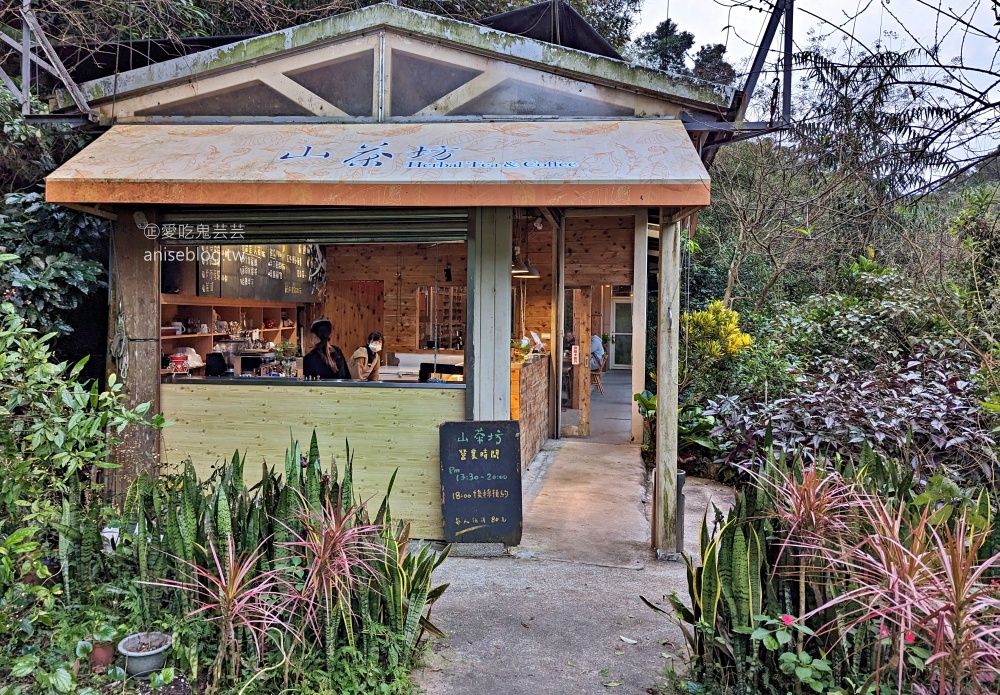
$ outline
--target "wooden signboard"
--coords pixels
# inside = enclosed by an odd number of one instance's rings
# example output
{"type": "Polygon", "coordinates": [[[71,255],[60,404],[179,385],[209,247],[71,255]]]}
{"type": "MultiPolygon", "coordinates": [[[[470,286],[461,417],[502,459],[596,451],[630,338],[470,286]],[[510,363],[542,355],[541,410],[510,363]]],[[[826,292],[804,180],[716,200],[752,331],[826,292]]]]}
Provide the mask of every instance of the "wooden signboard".
{"type": "Polygon", "coordinates": [[[443,423],[440,427],[441,481],[445,539],[449,542],[499,542],[509,546],[519,545],[522,532],[522,508],[519,423],[515,421],[464,421],[443,423]]]}

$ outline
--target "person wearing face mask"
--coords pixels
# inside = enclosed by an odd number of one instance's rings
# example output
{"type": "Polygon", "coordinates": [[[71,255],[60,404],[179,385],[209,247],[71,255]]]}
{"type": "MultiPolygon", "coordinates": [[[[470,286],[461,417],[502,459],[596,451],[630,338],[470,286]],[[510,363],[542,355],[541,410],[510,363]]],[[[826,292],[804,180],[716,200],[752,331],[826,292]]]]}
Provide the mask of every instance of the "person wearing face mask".
{"type": "Polygon", "coordinates": [[[373,332],[368,335],[367,344],[358,348],[350,358],[349,365],[352,379],[360,381],[379,381],[379,353],[382,349],[383,343],[383,335],[378,332],[373,332]]]}

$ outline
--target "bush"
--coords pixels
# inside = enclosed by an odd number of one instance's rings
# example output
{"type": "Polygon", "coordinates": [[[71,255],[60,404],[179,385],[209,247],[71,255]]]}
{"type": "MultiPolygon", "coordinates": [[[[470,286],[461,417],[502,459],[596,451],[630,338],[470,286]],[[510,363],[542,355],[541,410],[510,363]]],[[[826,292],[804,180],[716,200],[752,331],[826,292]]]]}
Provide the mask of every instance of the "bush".
{"type": "Polygon", "coordinates": [[[106,221],[61,206],[45,203],[40,193],[6,195],[0,217],[0,252],[17,256],[0,267],[0,300],[9,302],[29,324],[43,332],[68,332],[72,330],[67,321],[68,315],[79,307],[84,297],[94,290],[104,286],[102,265],[94,259],[108,230],[106,221]]]}
{"type": "Polygon", "coordinates": [[[668,598],[687,638],[693,660],[688,691],[750,694],[800,692],[992,692],[1000,658],[995,626],[1000,619],[1000,589],[987,580],[1000,563],[1000,554],[984,556],[991,525],[984,496],[967,495],[939,476],[930,488],[935,494],[917,494],[918,483],[907,466],[867,452],[859,466],[770,453],[750,484],[737,493],[735,505],[725,517],[720,511],[702,522],[699,560],[687,560],[689,594],[686,602],[675,594],[668,598]]]}
{"type": "Polygon", "coordinates": [[[923,475],[941,471],[967,483],[992,481],[997,467],[996,442],[989,431],[996,421],[981,406],[974,377],[978,367],[975,356],[952,343],[918,344],[903,364],[882,363],[866,370],[844,359],[831,360],[818,376],[800,376],[798,392],[769,404],[748,403],[735,397],[714,400],[705,413],[716,416],[720,423],[711,434],[727,449],[726,461],[744,468],[754,468],[771,444],[784,451],[803,451],[808,458],[836,457],[857,462],[867,446],[891,458],[905,460],[923,475]]]}

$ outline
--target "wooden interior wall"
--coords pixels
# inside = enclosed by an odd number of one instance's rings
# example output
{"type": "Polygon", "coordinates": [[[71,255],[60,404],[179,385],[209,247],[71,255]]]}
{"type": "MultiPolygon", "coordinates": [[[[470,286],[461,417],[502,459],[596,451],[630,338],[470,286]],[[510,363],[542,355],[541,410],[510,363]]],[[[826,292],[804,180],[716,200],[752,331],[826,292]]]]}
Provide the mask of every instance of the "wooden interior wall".
{"type": "Polygon", "coordinates": [[[635,216],[624,217],[572,217],[566,220],[566,287],[595,287],[601,285],[631,285],[635,244],[635,216]]]}
{"type": "MultiPolygon", "coordinates": [[[[555,331],[552,325],[552,308],[553,232],[551,226],[546,223],[542,230],[535,230],[528,222],[521,225],[522,239],[526,238],[527,242],[522,251],[526,250],[531,263],[540,271],[541,279],[515,280],[515,287],[523,283],[525,290],[525,309],[524,313],[525,335],[530,335],[531,330],[540,335],[549,334],[550,338],[545,341],[550,348],[553,344],[555,331]],[[531,234],[526,234],[529,228],[531,234]]],[[[519,338],[520,324],[520,317],[517,316],[515,336],[519,338]]]]}
{"type": "MultiPolygon", "coordinates": [[[[633,285],[635,216],[611,217],[574,217],[566,220],[566,247],[565,284],[567,288],[592,288],[593,314],[591,322],[592,332],[598,335],[605,331],[599,329],[611,320],[603,314],[603,305],[611,302],[601,302],[601,285],[633,285]]],[[[542,231],[532,230],[527,237],[526,249],[532,264],[540,270],[541,279],[515,281],[515,287],[523,282],[526,289],[525,330],[554,335],[556,329],[552,325],[552,292],[553,236],[551,226],[546,223],[542,231]]],[[[522,222],[521,233],[523,239],[528,227],[522,226],[531,222],[522,222]]],[[[515,317],[516,335],[520,327],[520,317],[515,317]]],[[[610,295],[611,288],[607,287],[604,294],[610,295]]],[[[555,344],[551,338],[549,344],[555,344]]]]}
{"type": "Polygon", "coordinates": [[[417,349],[417,288],[434,284],[436,277],[437,285],[465,287],[467,280],[467,247],[465,243],[454,244],[346,245],[327,245],[326,250],[328,283],[380,280],[384,282],[382,332],[385,336],[385,352],[411,352],[417,349]],[[450,263],[452,278],[451,282],[445,281],[445,270],[450,263]]]}
{"type": "Polygon", "coordinates": [[[163,430],[164,472],[190,456],[199,474],[207,478],[216,462],[230,458],[235,450],[246,454],[246,481],[249,486],[260,480],[263,460],[281,470],[289,442],[289,429],[305,448],[315,427],[325,469],[334,454],[343,472],[345,436],[355,453],[354,466],[355,495],[380,501],[394,471],[399,468],[391,499],[393,518],[411,521],[414,538],[442,540],[439,423],[465,419],[465,389],[274,385],[264,386],[246,385],[230,386],[187,384],[162,384],[161,399],[164,416],[175,424],[163,430]]]}
{"type": "Polygon", "coordinates": [[[364,345],[368,335],[373,331],[383,332],[384,302],[384,280],[331,280],[327,281],[323,314],[333,325],[332,342],[341,348],[347,358],[359,347],[364,345]]]}

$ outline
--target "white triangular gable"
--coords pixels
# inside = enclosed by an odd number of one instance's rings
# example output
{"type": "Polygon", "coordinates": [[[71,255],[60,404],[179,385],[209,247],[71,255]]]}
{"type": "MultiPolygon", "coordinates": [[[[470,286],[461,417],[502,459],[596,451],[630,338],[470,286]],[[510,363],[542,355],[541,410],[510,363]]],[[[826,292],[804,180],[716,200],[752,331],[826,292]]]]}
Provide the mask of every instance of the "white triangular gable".
{"type": "Polygon", "coordinates": [[[96,104],[104,119],[122,122],[168,118],[230,118],[241,121],[258,118],[330,118],[387,120],[490,116],[507,117],[515,116],[589,118],[676,117],[681,105],[669,101],[564,76],[383,30],[377,34],[349,38],[296,53],[278,55],[267,61],[246,64],[132,96],[96,104]]]}

